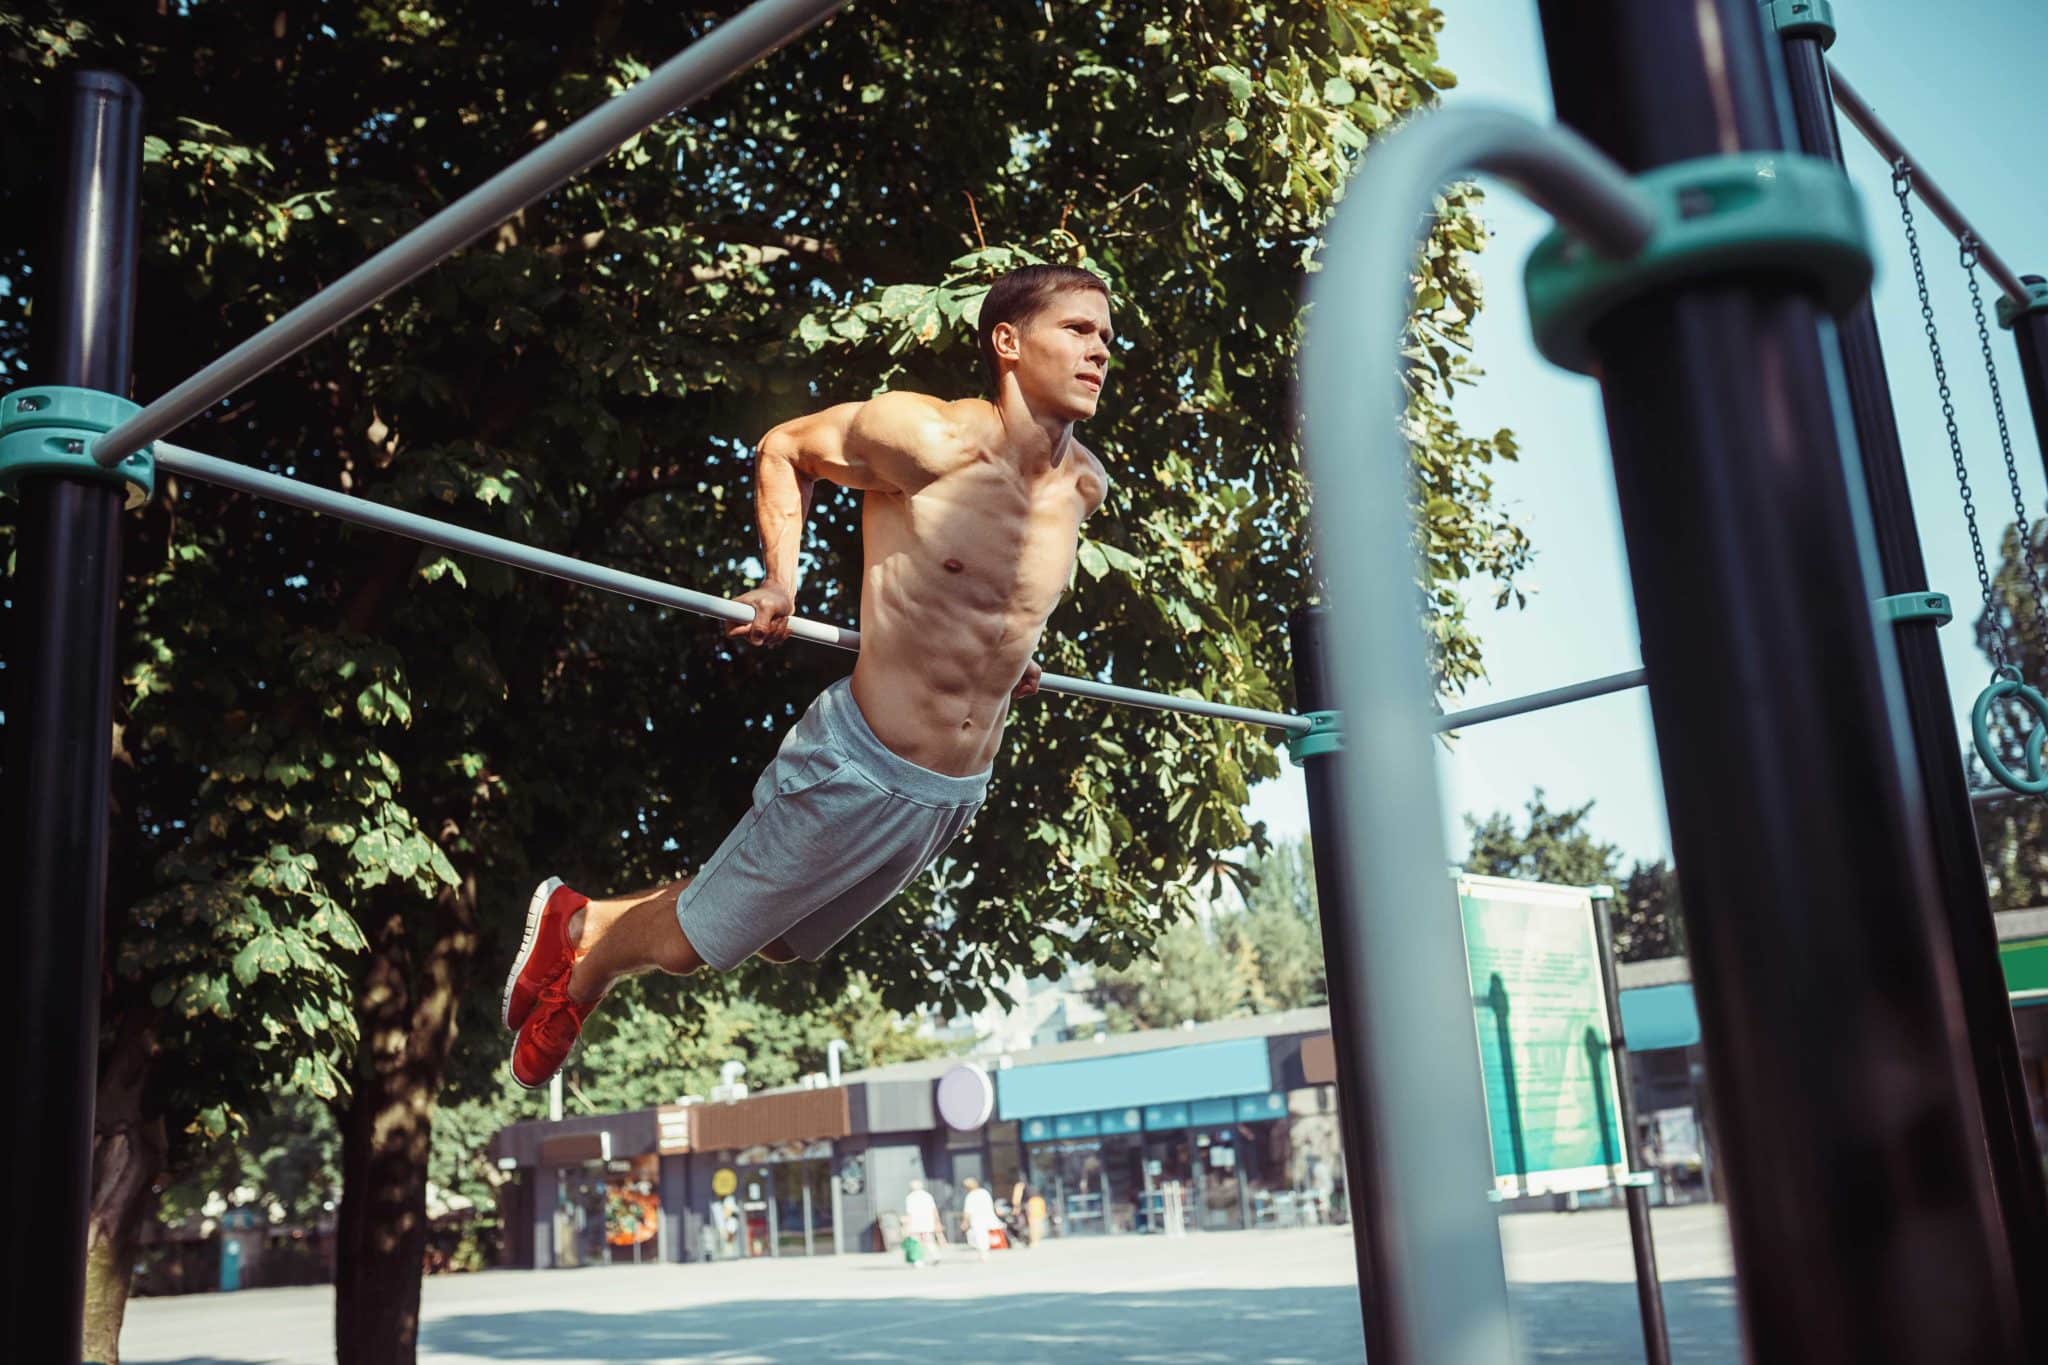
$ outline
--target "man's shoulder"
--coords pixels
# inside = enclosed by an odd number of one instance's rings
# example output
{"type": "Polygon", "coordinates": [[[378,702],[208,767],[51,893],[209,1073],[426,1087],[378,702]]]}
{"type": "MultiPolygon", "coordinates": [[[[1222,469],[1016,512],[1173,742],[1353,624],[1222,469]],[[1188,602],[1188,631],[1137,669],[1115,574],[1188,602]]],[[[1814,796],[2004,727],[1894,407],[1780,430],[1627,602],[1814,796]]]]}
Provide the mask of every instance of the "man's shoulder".
{"type": "Polygon", "coordinates": [[[984,400],[976,399],[948,400],[915,390],[891,389],[872,396],[864,404],[864,415],[914,422],[939,422],[962,428],[987,425],[991,406],[984,400]]]}
{"type": "Polygon", "coordinates": [[[1077,440],[1072,443],[1076,464],[1075,481],[1078,490],[1088,503],[1088,511],[1091,513],[1100,506],[1106,497],[1110,479],[1103,461],[1094,452],[1077,440]]]}
{"type": "Polygon", "coordinates": [[[943,472],[967,456],[987,437],[988,405],[978,400],[947,400],[913,390],[888,390],[865,401],[856,426],[863,434],[903,452],[931,473],[943,472]]]}

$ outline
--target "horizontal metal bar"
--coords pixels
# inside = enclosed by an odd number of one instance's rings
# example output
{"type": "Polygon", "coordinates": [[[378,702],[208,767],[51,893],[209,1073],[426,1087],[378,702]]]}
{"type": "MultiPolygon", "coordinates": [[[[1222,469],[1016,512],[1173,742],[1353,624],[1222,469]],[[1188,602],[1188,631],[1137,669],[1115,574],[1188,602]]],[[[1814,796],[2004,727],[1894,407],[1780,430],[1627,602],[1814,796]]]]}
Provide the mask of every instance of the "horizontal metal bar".
{"type": "MultiPolygon", "coordinates": [[[[743,625],[755,619],[752,608],[728,599],[617,570],[276,475],[161,441],[155,445],[158,468],[427,544],[655,604],[743,625]]],[[[1312,725],[1305,717],[1181,697],[1049,673],[1040,679],[1041,691],[1305,733],[1312,725]]],[[[857,652],[861,639],[854,630],[796,617],[790,624],[793,638],[857,652]]]]}
{"type": "Polygon", "coordinates": [[[1450,713],[1434,718],[1432,728],[1439,733],[1491,721],[1530,713],[1646,685],[1647,679],[1645,670],[1638,668],[1545,691],[1450,713]]]}
{"type": "Polygon", "coordinates": [[[1912,171],[1912,188],[1929,210],[1959,241],[1966,237],[1974,241],[1979,262],[2005,295],[2023,306],[2030,302],[2029,292],[2018,276],[1973,227],[1926,170],[1831,62],[1828,75],[1837,107],[1891,166],[1904,161],[1912,171]]]}
{"type": "Polygon", "coordinates": [[[94,443],[93,454],[101,465],[111,467],[134,451],[167,434],[251,380],[295,354],[531,204],[648,127],[709,92],[839,9],[846,0],[759,0],[633,86],[573,124],[147,406],[94,443]]]}

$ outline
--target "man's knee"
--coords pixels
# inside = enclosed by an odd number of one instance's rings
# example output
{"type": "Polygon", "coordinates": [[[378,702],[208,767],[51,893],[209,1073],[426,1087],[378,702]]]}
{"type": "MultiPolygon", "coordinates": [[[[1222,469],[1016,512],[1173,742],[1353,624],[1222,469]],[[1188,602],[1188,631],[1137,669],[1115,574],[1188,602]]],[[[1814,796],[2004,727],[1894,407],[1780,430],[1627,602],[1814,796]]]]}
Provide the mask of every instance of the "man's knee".
{"type": "Polygon", "coordinates": [[[705,962],[685,935],[679,932],[662,944],[656,956],[656,965],[659,970],[672,975],[690,975],[705,966],[705,962]]]}

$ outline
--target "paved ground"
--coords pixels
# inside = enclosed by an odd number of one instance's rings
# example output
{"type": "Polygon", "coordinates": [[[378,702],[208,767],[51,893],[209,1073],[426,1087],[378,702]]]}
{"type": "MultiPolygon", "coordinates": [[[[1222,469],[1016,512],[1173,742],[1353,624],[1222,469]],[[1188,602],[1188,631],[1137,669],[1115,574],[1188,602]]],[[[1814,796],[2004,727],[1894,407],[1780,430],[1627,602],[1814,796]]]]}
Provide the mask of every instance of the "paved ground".
{"type": "MultiPolygon", "coordinates": [[[[433,1365],[491,1365],[498,1362],[722,1362],[726,1365],[794,1365],[798,1362],[1120,1362],[1338,1362],[1363,1356],[1350,1243],[1342,1229],[1084,1240],[916,1270],[881,1256],[446,1276],[426,1282],[420,1359],[433,1365]]],[[[1625,1216],[1616,1210],[1562,1215],[1519,1215],[1502,1220],[1522,1356],[1527,1361],[1640,1362],[1642,1353],[1625,1216]]],[[[122,1351],[126,1365],[315,1365],[330,1361],[331,1290],[313,1287],[138,1300],[130,1305],[122,1351]]],[[[1738,1359],[1731,1270],[1724,1222],[1717,1207],[1657,1210],[1654,1225],[1676,1360],[1697,1365],[1738,1359]]]]}

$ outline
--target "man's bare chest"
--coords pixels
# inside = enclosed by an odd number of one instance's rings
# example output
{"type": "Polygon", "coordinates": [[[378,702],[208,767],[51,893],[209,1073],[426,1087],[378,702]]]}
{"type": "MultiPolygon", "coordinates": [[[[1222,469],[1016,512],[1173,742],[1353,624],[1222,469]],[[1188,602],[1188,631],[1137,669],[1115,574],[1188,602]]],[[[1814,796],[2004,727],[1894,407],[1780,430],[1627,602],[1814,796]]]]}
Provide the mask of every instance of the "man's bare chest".
{"type": "Polygon", "coordinates": [[[906,497],[869,498],[866,516],[870,558],[879,550],[900,557],[921,576],[954,583],[973,596],[991,594],[1023,604],[1043,600],[1048,607],[1065,586],[1074,562],[1080,525],[1089,501],[1071,476],[1031,484],[1005,469],[970,466],[906,497]]]}

